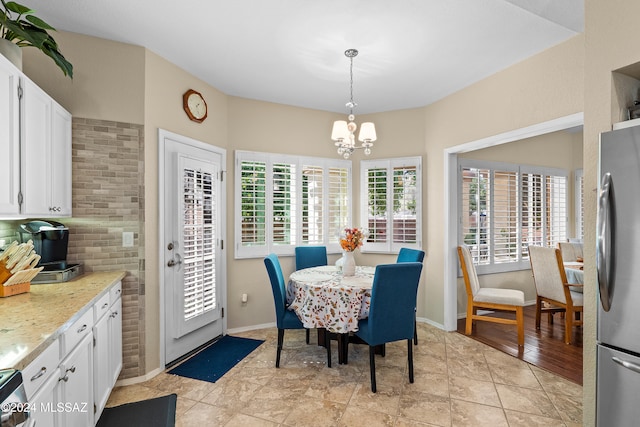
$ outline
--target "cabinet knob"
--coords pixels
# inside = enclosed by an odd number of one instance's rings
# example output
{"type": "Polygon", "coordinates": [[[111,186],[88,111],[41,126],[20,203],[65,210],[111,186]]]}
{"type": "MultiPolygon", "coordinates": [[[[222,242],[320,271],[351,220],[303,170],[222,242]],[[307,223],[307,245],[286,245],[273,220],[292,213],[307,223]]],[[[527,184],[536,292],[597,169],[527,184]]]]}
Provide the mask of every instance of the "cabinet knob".
{"type": "Polygon", "coordinates": [[[86,330],[87,329],[87,325],[86,324],[82,324],[84,325],[78,329],[77,332],[78,333],[80,333],[86,330]]]}

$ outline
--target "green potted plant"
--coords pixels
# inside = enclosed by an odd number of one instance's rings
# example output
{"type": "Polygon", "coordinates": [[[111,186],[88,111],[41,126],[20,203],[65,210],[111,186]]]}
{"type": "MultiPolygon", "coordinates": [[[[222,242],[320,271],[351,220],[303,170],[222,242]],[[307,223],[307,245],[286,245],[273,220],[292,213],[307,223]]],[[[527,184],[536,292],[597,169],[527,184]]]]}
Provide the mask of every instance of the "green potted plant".
{"type": "Polygon", "coordinates": [[[57,43],[47,31],[55,31],[55,29],[44,21],[33,15],[34,11],[27,7],[12,1],[0,0],[0,39],[5,42],[7,41],[21,48],[27,46],[32,46],[39,49],[53,60],[63,72],[65,76],[73,77],[73,67],[60,52],[57,43]]]}

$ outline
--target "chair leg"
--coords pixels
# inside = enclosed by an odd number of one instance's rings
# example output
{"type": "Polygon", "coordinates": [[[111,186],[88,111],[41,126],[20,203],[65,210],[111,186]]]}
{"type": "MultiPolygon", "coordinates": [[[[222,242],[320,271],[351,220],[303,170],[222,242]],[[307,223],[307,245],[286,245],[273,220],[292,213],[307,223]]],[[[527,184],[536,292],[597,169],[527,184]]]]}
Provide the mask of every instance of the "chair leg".
{"type": "Polygon", "coordinates": [[[279,368],[280,364],[280,361],[281,351],[283,347],[284,329],[278,329],[277,349],[276,362],[276,368],[279,368]]]}
{"type": "Polygon", "coordinates": [[[571,311],[567,310],[565,317],[565,344],[571,344],[571,339],[573,324],[574,313],[571,311]]]}
{"type": "Polygon", "coordinates": [[[331,341],[329,333],[327,329],[324,329],[324,336],[325,344],[327,352],[327,365],[330,369],[331,367],[331,341]]]}
{"type": "Polygon", "coordinates": [[[536,310],[535,327],[536,329],[540,329],[541,315],[542,306],[542,302],[538,296],[536,299],[536,310]]]}
{"type": "Polygon", "coordinates": [[[306,328],[306,344],[309,344],[310,342],[310,329],[306,328]]]}
{"type": "Polygon", "coordinates": [[[369,346],[370,369],[371,385],[371,389],[374,394],[377,390],[376,386],[375,367],[375,357],[374,346],[369,346]]]}
{"type": "Polygon", "coordinates": [[[474,310],[472,304],[472,302],[468,302],[467,308],[465,334],[467,335],[471,335],[472,331],[473,319],[474,310]]]}
{"type": "Polygon", "coordinates": [[[416,345],[418,345],[417,327],[417,321],[414,317],[414,338],[413,338],[415,346],[416,345]]]}
{"type": "Polygon", "coordinates": [[[523,308],[524,307],[520,306],[516,308],[516,316],[517,330],[518,342],[518,346],[523,347],[524,345],[524,321],[523,308]]]}
{"type": "Polygon", "coordinates": [[[410,383],[414,383],[414,379],[413,358],[413,350],[412,341],[410,338],[408,341],[408,361],[409,379],[410,383]]]}

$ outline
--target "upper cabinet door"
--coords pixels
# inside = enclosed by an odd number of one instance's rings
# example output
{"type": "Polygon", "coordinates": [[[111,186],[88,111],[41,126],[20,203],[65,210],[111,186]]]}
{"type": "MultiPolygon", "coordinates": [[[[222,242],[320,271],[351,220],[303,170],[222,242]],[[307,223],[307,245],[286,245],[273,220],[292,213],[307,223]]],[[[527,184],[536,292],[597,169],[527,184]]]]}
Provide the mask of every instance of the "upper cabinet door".
{"type": "Polygon", "coordinates": [[[27,216],[42,216],[46,217],[52,214],[50,193],[51,189],[52,167],[51,149],[52,131],[52,100],[48,95],[28,79],[23,79],[22,115],[22,182],[23,204],[22,213],[27,216]]]}
{"type": "Polygon", "coordinates": [[[70,217],[72,213],[72,115],[53,100],[52,112],[51,169],[52,174],[51,179],[51,205],[55,215],[58,216],[70,217]]]}
{"type": "Polygon", "coordinates": [[[0,159],[0,216],[19,215],[20,207],[18,197],[20,189],[20,180],[19,151],[20,147],[19,120],[19,104],[18,89],[20,73],[10,62],[0,55],[0,148],[1,152],[0,159]]]}
{"type": "Polygon", "coordinates": [[[22,215],[32,217],[67,217],[71,215],[71,115],[58,104],[48,95],[28,79],[24,79],[22,103],[23,110],[22,125],[22,186],[23,200],[22,215]]]}

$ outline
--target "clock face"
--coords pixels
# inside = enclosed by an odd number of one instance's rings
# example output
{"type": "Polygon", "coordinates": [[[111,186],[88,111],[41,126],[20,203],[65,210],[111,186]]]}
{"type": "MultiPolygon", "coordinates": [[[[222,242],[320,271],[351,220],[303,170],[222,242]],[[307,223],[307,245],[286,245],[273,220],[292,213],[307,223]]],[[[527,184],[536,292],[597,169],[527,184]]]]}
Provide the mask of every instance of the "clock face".
{"type": "Polygon", "coordinates": [[[189,90],[184,94],[183,98],[183,102],[185,111],[191,120],[198,122],[203,122],[207,115],[207,105],[204,99],[201,94],[193,90],[189,90]]]}

